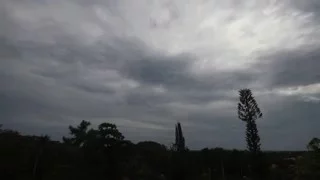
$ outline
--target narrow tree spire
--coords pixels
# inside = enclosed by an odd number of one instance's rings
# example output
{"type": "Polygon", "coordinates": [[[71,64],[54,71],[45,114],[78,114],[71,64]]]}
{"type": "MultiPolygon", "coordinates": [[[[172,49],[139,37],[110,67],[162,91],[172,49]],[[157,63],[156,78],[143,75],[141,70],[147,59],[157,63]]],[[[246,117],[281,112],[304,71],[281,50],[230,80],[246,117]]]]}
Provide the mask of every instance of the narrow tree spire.
{"type": "Polygon", "coordinates": [[[254,98],[250,89],[243,89],[239,91],[240,99],[239,97],[240,102],[238,104],[238,116],[242,121],[246,122],[246,139],[248,150],[254,154],[256,154],[260,152],[260,136],[259,138],[256,122],[255,122],[257,119],[262,117],[262,114],[259,108],[257,103],[254,98]]]}
{"type": "Polygon", "coordinates": [[[243,89],[239,91],[240,99],[239,97],[240,102],[238,104],[238,113],[239,119],[240,119],[245,122],[246,122],[246,140],[248,149],[251,153],[251,162],[253,175],[253,179],[262,179],[266,170],[265,164],[263,159],[262,156],[261,148],[260,147],[261,145],[257,127],[256,122],[257,119],[262,117],[262,114],[259,108],[257,103],[254,98],[250,89],[243,89]]]}
{"type": "Polygon", "coordinates": [[[186,149],[185,146],[185,141],[182,130],[181,126],[182,125],[178,122],[175,127],[175,144],[176,150],[180,152],[180,151],[184,151],[186,149]]]}

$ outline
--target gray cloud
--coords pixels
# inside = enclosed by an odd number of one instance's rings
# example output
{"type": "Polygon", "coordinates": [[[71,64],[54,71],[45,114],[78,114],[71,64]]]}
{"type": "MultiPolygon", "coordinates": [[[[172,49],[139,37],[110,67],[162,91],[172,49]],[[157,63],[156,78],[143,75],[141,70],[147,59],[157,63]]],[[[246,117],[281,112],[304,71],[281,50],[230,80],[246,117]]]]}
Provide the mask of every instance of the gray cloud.
{"type": "Polygon", "coordinates": [[[309,138],[320,135],[316,132],[319,102],[314,99],[319,97],[320,91],[317,85],[320,81],[318,70],[320,66],[318,58],[318,25],[317,16],[305,17],[309,12],[315,12],[308,3],[298,4],[294,1],[289,1],[282,5],[251,1],[247,4],[236,1],[221,1],[191,2],[187,4],[181,0],[159,3],[155,1],[138,1],[134,3],[127,1],[58,1],[54,4],[34,1],[10,1],[2,0],[0,5],[0,122],[6,127],[17,129],[25,133],[48,134],[57,139],[66,134],[68,125],[75,125],[83,119],[91,121],[94,125],[106,121],[116,123],[127,138],[134,141],[143,140],[155,140],[168,145],[174,140],[174,124],[178,121],[182,122],[188,146],[194,148],[222,146],[228,148],[245,148],[244,133],[244,125],[237,117],[236,111],[237,99],[237,89],[251,87],[265,116],[258,124],[265,149],[303,149],[309,138]]]}
{"type": "Polygon", "coordinates": [[[278,52],[274,54],[269,54],[268,57],[263,57],[266,59],[271,59],[276,60],[265,66],[261,66],[264,68],[264,75],[269,77],[272,81],[271,82],[271,86],[277,87],[281,86],[285,87],[296,86],[304,86],[312,84],[319,83],[320,78],[320,74],[318,70],[320,66],[320,55],[318,47],[305,47],[307,48],[302,48],[298,50],[290,51],[284,51],[278,52]]]}

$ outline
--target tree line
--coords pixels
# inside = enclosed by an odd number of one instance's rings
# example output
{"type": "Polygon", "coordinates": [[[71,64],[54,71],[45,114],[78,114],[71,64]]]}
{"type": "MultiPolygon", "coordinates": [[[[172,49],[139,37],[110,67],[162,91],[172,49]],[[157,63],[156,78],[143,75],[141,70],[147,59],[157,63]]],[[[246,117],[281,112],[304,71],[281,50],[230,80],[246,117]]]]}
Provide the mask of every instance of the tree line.
{"type": "Polygon", "coordinates": [[[102,123],[95,129],[90,127],[91,122],[83,120],[77,127],[69,126],[69,137],[62,137],[62,142],[51,140],[49,136],[24,136],[15,131],[0,128],[0,179],[7,179],[41,180],[60,179],[80,179],[143,180],[212,180],[216,179],[231,180],[250,179],[254,180],[273,179],[285,180],[320,179],[320,140],[316,138],[312,139],[307,146],[308,152],[263,152],[256,122],[263,115],[250,89],[243,89],[239,91],[238,118],[246,124],[245,138],[248,150],[227,150],[220,148],[209,149],[205,148],[200,151],[192,151],[187,148],[182,126],[179,122],[175,125],[175,140],[172,146],[168,147],[152,141],[146,141],[135,144],[125,138],[114,123],[102,123]]]}

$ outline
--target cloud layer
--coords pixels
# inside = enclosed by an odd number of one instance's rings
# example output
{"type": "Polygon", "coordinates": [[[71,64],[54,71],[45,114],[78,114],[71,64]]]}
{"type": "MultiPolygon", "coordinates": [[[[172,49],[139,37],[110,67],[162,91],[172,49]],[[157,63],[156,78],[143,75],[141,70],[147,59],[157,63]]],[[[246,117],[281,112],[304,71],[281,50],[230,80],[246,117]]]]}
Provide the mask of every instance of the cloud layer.
{"type": "Polygon", "coordinates": [[[115,123],[128,139],[135,141],[144,140],[154,140],[169,145],[174,139],[174,125],[177,121],[181,122],[185,133],[187,144],[190,148],[197,149],[205,147],[245,148],[244,133],[244,125],[237,117],[237,89],[251,88],[265,116],[258,123],[264,149],[304,149],[307,142],[314,136],[319,136],[320,80],[320,44],[318,2],[314,0],[299,1],[295,0],[278,1],[274,0],[257,1],[215,0],[194,1],[184,0],[167,1],[149,0],[130,1],[95,0],[91,1],[77,0],[66,1],[0,0],[0,121],[5,127],[17,129],[25,133],[40,134],[48,134],[57,139],[66,134],[68,125],[74,125],[85,119],[97,124],[107,121],[115,123]]]}

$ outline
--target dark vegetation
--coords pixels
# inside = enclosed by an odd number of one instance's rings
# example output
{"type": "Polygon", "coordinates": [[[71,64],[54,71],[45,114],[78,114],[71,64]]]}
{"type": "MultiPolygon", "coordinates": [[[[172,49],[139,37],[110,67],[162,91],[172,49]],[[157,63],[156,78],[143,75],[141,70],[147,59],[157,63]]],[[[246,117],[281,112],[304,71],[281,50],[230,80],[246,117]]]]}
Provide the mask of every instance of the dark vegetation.
{"type": "Polygon", "coordinates": [[[30,136],[22,135],[15,131],[0,128],[0,179],[47,180],[80,179],[141,180],[236,180],[246,179],[291,180],[320,180],[320,140],[316,138],[312,139],[307,145],[308,151],[298,152],[265,152],[260,149],[260,139],[256,122],[262,115],[257,103],[249,89],[239,90],[240,95],[238,107],[238,118],[246,123],[246,134],[247,150],[228,150],[220,148],[210,149],[206,148],[199,151],[192,151],[187,148],[181,124],[177,123],[175,127],[175,141],[171,147],[167,147],[156,142],[146,141],[134,144],[126,139],[114,124],[102,123],[95,129],[91,128],[89,121],[83,121],[76,127],[69,126],[70,136],[62,138],[64,142],[53,141],[47,136],[30,136]]]}

